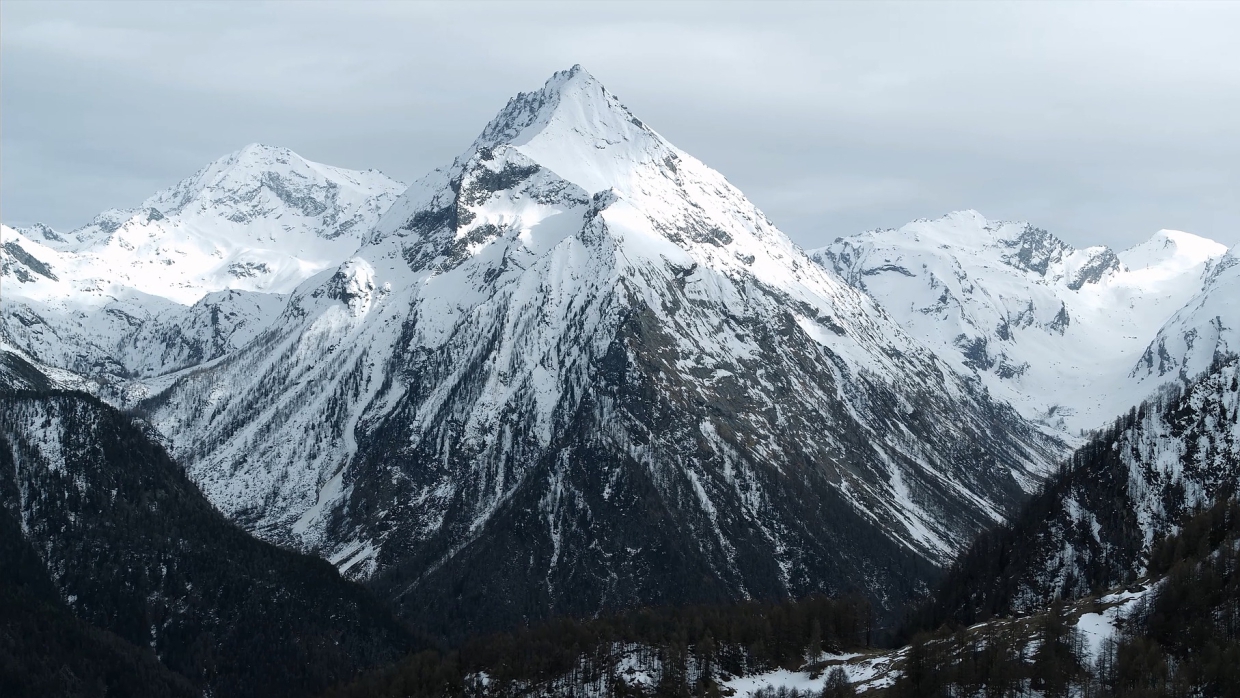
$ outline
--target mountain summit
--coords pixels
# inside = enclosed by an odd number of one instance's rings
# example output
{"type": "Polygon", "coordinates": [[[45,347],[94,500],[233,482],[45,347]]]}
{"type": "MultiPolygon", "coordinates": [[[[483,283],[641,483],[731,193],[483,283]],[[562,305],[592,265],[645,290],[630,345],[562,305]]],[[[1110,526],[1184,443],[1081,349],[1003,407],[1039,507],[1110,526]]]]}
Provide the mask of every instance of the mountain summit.
{"type": "Polygon", "coordinates": [[[454,163],[419,180],[390,208],[352,259],[299,285],[278,320],[249,346],[172,380],[148,381],[143,406],[197,482],[221,510],[265,538],[319,552],[350,576],[368,578],[409,617],[455,635],[543,616],[646,604],[862,591],[889,611],[924,588],[924,581],[979,529],[1001,519],[1040,479],[1063,450],[917,344],[865,296],[814,263],[723,177],[649,129],[578,66],[513,99],[454,163]]]}
{"type": "MultiPolygon", "coordinates": [[[[206,216],[248,226],[269,219],[289,216],[316,223],[310,228],[314,235],[329,240],[360,232],[369,227],[405,187],[376,170],[352,171],[311,162],[288,149],[254,143],[215,161],[194,175],[146,200],[140,208],[157,210],[165,216],[206,216]]],[[[281,230],[294,227],[291,221],[284,221],[281,230]]]]}
{"type": "Polygon", "coordinates": [[[2,278],[6,302],[0,310],[0,339],[36,360],[110,385],[135,375],[149,377],[215,358],[255,337],[283,308],[285,294],[309,277],[346,259],[406,186],[375,171],[357,172],[311,162],[286,149],[254,144],[219,159],[169,189],[156,193],[136,209],[103,211],[88,225],[64,234],[42,225],[16,230],[4,226],[2,278]]]}
{"type": "Polygon", "coordinates": [[[518,94],[485,128],[468,153],[504,145],[510,146],[592,194],[611,188],[628,195],[634,180],[629,176],[642,164],[658,161],[672,153],[674,148],[630,113],[624,105],[579,64],[570,69],[554,74],[540,91],[518,94]]]}
{"type": "Polygon", "coordinates": [[[21,296],[43,299],[52,298],[95,305],[132,290],[188,305],[210,292],[232,289],[286,292],[317,271],[335,265],[355,251],[361,239],[406,187],[376,171],[357,172],[311,162],[284,148],[253,144],[216,161],[170,188],[156,193],[136,208],[106,210],[87,225],[65,234],[38,229],[6,231],[5,240],[14,240],[36,258],[44,259],[65,278],[63,283],[18,286],[21,296]]]}

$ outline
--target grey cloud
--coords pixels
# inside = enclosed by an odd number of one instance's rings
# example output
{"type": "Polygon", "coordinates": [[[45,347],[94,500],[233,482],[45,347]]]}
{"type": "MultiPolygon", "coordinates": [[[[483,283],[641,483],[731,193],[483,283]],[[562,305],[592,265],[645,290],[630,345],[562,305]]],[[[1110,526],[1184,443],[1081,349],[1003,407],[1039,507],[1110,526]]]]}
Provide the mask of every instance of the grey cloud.
{"type": "Polygon", "coordinates": [[[581,62],[663,135],[728,176],[798,242],[811,247],[843,235],[971,207],[993,218],[1027,218],[1077,244],[1129,245],[1164,227],[1185,229],[1231,244],[1240,243],[1240,53],[1231,31],[1240,24],[1240,5],[1217,4],[543,3],[88,3],[8,2],[0,4],[0,208],[6,223],[41,221],[71,229],[104,208],[129,205],[250,141],[284,145],[314,160],[352,168],[374,167],[409,181],[458,154],[513,93],[538,87],[551,72],[581,62]]]}

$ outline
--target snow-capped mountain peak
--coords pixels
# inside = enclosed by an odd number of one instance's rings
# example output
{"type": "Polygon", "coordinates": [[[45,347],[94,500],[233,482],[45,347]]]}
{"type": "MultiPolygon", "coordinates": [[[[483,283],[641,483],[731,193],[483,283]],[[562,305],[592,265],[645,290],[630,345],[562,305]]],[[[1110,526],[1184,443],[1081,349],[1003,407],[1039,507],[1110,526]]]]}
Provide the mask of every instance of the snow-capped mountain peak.
{"type": "Polygon", "coordinates": [[[316,273],[334,268],[356,251],[361,239],[406,187],[375,171],[357,172],[313,163],[286,149],[253,144],[218,160],[133,209],[109,209],[75,232],[62,235],[45,226],[2,230],[4,303],[0,317],[0,337],[41,362],[111,382],[119,377],[152,376],[218,357],[254,338],[283,307],[286,293],[316,273]]]}
{"type": "Polygon", "coordinates": [[[313,219],[318,218],[324,224],[314,233],[330,239],[346,233],[353,227],[368,222],[368,217],[347,217],[378,192],[390,197],[404,186],[375,170],[359,172],[324,165],[306,160],[289,149],[254,143],[213,162],[194,175],[147,199],[140,208],[157,210],[166,215],[197,213],[219,217],[235,223],[249,223],[260,219],[287,213],[313,219]]]}
{"type": "Polygon", "coordinates": [[[1120,259],[1129,271],[1139,273],[1150,281],[1157,281],[1180,275],[1226,253],[1226,246],[1204,237],[1181,231],[1164,229],[1157,232],[1150,239],[1119,254],[1120,259]]]}
{"type": "MultiPolygon", "coordinates": [[[[1161,327],[1131,371],[1129,375],[1148,391],[1169,380],[1184,382],[1209,369],[1213,363],[1240,352],[1240,321],[1237,317],[1236,307],[1240,294],[1240,250],[1233,248],[1224,255],[1210,258],[1201,290],[1161,327]]],[[[1190,235],[1186,246],[1199,252],[1213,252],[1211,241],[1190,235]]],[[[1184,262],[1173,257],[1166,264],[1184,262]]]]}
{"type": "Polygon", "coordinates": [[[517,94],[487,126],[471,148],[470,153],[507,144],[592,194],[612,187],[624,194],[634,165],[666,156],[674,149],[661,137],[635,117],[616,97],[579,64],[570,69],[555,73],[540,90],[517,94]]]}
{"type": "MultiPolygon", "coordinates": [[[[284,148],[253,144],[221,158],[172,187],[154,194],[135,209],[111,209],[100,214],[89,224],[63,236],[43,226],[29,229],[25,236],[56,251],[63,284],[38,288],[38,297],[103,301],[131,289],[188,305],[211,292],[227,289],[287,292],[313,274],[340,263],[355,251],[361,239],[406,187],[374,170],[359,172],[313,163],[284,148]]],[[[35,290],[17,286],[18,296],[35,290]]]]}
{"type": "Polygon", "coordinates": [[[939,562],[1033,487],[1062,448],[952,372],[863,295],[811,261],[725,178],[647,128],[582,68],[574,68],[510,101],[461,157],[410,186],[348,263],[299,285],[270,333],[209,366],[150,384],[152,418],[216,505],[266,537],[320,552],[352,576],[379,575],[415,614],[475,614],[438,595],[450,578],[506,585],[518,600],[534,593],[561,612],[592,612],[607,605],[658,602],[680,592],[687,568],[710,569],[711,595],[764,596],[844,585],[845,571],[860,569],[891,600],[911,591],[893,569],[939,562]],[[649,502],[666,522],[652,529],[633,503],[649,502]]]}

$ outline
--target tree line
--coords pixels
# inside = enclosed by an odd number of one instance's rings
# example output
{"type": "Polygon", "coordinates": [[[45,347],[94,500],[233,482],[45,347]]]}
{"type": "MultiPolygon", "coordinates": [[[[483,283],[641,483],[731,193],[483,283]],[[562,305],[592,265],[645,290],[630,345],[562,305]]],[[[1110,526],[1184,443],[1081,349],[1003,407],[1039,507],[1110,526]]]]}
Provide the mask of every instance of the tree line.
{"type": "MultiPolygon", "coordinates": [[[[799,601],[738,603],[723,605],[646,608],[592,618],[561,618],[515,631],[476,638],[455,649],[425,651],[409,657],[400,664],[329,692],[329,698],[371,698],[457,695],[528,696],[553,685],[571,694],[584,692],[587,687],[612,696],[722,696],[719,679],[726,675],[748,674],[780,668],[797,669],[824,652],[841,652],[868,647],[873,630],[870,604],[860,596],[837,598],[815,596],[799,601]],[[651,677],[649,684],[633,681],[622,670],[628,665],[651,677]]],[[[848,681],[840,673],[832,690],[844,691],[848,681]]]]}
{"type": "MultiPolygon", "coordinates": [[[[938,632],[917,634],[909,646],[900,676],[891,690],[893,698],[934,698],[1031,696],[1101,698],[1143,698],[1240,697],[1240,516],[1240,505],[1231,493],[1224,493],[1212,506],[1186,519],[1176,534],[1160,538],[1152,547],[1148,566],[1150,590],[1119,622],[1117,635],[1103,640],[1096,656],[1087,651],[1070,609],[1061,603],[1032,618],[993,621],[973,628],[943,626],[938,632]]],[[[1089,610],[1088,602],[1075,610],[1089,610]]]]}

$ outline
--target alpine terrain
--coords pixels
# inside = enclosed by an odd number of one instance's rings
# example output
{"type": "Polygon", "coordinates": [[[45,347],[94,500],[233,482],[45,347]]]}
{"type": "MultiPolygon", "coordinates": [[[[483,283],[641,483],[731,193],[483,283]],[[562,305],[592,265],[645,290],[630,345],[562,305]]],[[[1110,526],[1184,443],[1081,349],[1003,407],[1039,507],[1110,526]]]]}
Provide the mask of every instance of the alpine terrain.
{"type": "MultiPolygon", "coordinates": [[[[454,634],[545,616],[635,605],[861,591],[890,611],[914,595],[978,530],[1004,518],[1048,472],[1064,448],[935,357],[863,294],[815,264],[720,175],[676,148],[635,117],[582,68],[553,75],[543,89],[514,97],[460,158],[409,187],[348,258],[293,287],[275,315],[245,294],[202,298],[224,306],[200,316],[253,318],[236,344],[160,362],[164,333],[127,334],[116,354],[138,345],[115,392],[145,412],[195,482],[224,514],[267,540],[318,553],[395,601],[402,615],[454,634]]],[[[11,330],[19,347],[45,363],[72,368],[66,361],[11,330]]]]}
{"type": "Polygon", "coordinates": [[[39,224],[25,229],[3,228],[4,270],[1,279],[5,300],[0,319],[4,341],[46,364],[71,370],[84,378],[114,387],[128,377],[156,375],[214,359],[249,342],[285,305],[284,294],[315,273],[335,266],[357,248],[361,238],[405,187],[376,171],[354,172],[310,162],[285,149],[253,144],[217,161],[168,190],[157,193],[135,209],[106,211],[87,226],[65,234],[39,224]]]}
{"type": "Polygon", "coordinates": [[[1240,606],[1233,570],[1240,515],[1233,501],[1240,461],[1240,261],[1235,250],[1185,232],[1163,230],[1131,250],[1077,249],[1029,223],[991,222],[972,210],[845,238],[805,253],[720,174],[658,135],[579,65],[510,100],[456,159],[407,186],[380,173],[327,167],[275,146],[247,145],[132,209],[107,211],[71,233],[40,225],[0,230],[0,692],[6,695],[709,695],[761,693],[767,683],[845,697],[856,688],[896,695],[1131,695],[1138,674],[1151,695],[1212,695],[1240,645],[1240,632],[1218,625],[1240,606]],[[1181,600],[1195,640],[1164,621],[1181,600]],[[1144,663],[1163,668],[1162,679],[1123,668],[1144,663]],[[884,652],[874,646],[894,637],[911,644],[884,652]]]}
{"type": "Polygon", "coordinates": [[[1177,532],[1184,518],[1212,504],[1216,497],[1234,494],[1240,474],[1240,359],[1232,354],[1189,382],[1188,387],[1168,386],[1156,397],[1135,408],[1090,440],[1008,526],[981,536],[951,570],[931,612],[935,623],[947,618],[966,624],[993,616],[1036,612],[1056,600],[1073,600],[1131,583],[1146,574],[1152,550],[1160,539],[1177,532]]]}
{"type": "MultiPolygon", "coordinates": [[[[990,222],[974,211],[915,221],[897,230],[879,230],[843,239],[811,253],[815,259],[870,295],[911,334],[920,339],[963,374],[977,376],[993,395],[1010,404],[1027,418],[1046,424],[1070,438],[1101,426],[1154,392],[1182,359],[1146,349],[1164,323],[1207,287],[1207,281],[1227,264],[1225,246],[1185,232],[1162,230],[1145,242],[1119,254],[1103,246],[1077,250],[1048,232],[1025,223],[990,222]]],[[[1206,358],[1196,360],[1192,373],[1203,371],[1211,360],[1206,349],[1206,358]]]]}

